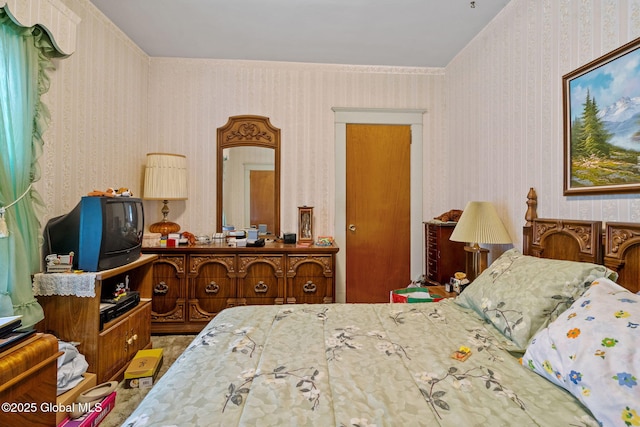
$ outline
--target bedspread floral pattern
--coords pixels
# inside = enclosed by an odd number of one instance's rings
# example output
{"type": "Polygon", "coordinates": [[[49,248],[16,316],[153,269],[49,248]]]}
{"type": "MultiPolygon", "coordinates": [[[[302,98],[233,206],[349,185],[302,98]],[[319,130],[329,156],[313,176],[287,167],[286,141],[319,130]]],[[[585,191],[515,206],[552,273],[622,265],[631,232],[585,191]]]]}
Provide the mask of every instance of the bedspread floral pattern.
{"type": "Polygon", "coordinates": [[[283,384],[287,379],[292,378],[295,382],[297,387],[305,399],[311,402],[310,409],[313,410],[318,406],[320,399],[320,393],[316,385],[316,381],[321,378],[321,374],[316,368],[303,369],[288,369],[284,366],[278,366],[270,372],[263,373],[252,370],[243,371],[240,377],[242,383],[238,384],[231,383],[228,388],[227,399],[222,409],[223,413],[229,401],[237,406],[241,406],[243,402],[243,396],[249,393],[250,390],[249,385],[257,378],[263,376],[268,378],[267,384],[283,384]]]}
{"type": "Polygon", "coordinates": [[[239,307],[224,311],[206,327],[151,391],[125,424],[131,426],[195,425],[248,426],[314,425],[321,426],[396,426],[400,425],[455,426],[565,425],[596,426],[596,422],[580,404],[562,390],[524,368],[504,347],[505,340],[488,331],[482,319],[473,312],[448,301],[421,304],[303,305],[252,307],[239,307]],[[451,353],[462,345],[471,348],[472,356],[463,362],[451,358],[451,353]]]}

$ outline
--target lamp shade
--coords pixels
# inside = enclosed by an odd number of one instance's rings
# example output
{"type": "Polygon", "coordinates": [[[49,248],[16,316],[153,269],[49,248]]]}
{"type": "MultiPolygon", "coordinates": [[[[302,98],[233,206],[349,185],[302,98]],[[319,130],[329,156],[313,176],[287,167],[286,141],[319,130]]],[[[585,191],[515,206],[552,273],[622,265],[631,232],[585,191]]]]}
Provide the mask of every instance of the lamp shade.
{"type": "Polygon", "coordinates": [[[454,230],[451,235],[450,240],[461,242],[492,244],[506,244],[513,242],[499,217],[495,208],[490,202],[476,201],[472,201],[467,204],[454,230]]]}
{"type": "Polygon", "coordinates": [[[149,200],[186,200],[188,196],[187,179],[187,170],[186,159],[185,155],[161,153],[148,153],[145,171],[143,198],[149,200]]]}

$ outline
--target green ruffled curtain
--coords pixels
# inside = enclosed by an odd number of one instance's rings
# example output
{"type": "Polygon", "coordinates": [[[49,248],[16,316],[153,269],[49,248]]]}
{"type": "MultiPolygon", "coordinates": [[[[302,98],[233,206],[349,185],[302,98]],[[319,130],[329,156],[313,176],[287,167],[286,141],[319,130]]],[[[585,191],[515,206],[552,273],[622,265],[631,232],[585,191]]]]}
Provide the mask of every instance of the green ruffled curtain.
{"type": "Polygon", "coordinates": [[[41,101],[41,95],[47,92],[49,86],[48,71],[54,68],[50,58],[56,52],[47,34],[39,27],[26,28],[18,26],[9,18],[4,10],[0,7],[0,211],[4,210],[4,218],[9,232],[0,236],[0,316],[21,315],[23,327],[29,327],[43,319],[43,312],[32,292],[32,274],[40,271],[40,223],[38,219],[44,211],[44,205],[39,195],[30,185],[40,179],[38,160],[42,152],[43,142],[42,135],[49,124],[50,116],[48,109],[41,101]]]}

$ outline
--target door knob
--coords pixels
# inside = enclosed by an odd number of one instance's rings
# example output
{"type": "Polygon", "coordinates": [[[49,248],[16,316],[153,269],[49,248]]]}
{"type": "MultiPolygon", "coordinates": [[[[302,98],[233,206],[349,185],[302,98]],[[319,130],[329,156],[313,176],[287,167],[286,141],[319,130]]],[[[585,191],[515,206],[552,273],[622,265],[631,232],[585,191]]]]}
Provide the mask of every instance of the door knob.
{"type": "Polygon", "coordinates": [[[351,232],[355,232],[356,230],[356,226],[354,224],[350,224],[349,227],[348,227],[351,232]]]}

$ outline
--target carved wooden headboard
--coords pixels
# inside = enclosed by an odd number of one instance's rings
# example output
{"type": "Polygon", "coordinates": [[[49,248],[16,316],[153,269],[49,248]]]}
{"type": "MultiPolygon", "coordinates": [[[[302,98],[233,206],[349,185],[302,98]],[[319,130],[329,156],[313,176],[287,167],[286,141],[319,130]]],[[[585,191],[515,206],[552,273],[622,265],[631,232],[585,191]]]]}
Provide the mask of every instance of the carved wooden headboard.
{"type": "Polygon", "coordinates": [[[537,194],[532,187],[527,196],[527,211],[525,215],[526,222],[523,228],[523,253],[532,256],[594,263],[605,265],[619,274],[618,283],[633,292],[640,292],[640,223],[627,223],[615,222],[607,223],[603,231],[602,221],[554,219],[537,218],[537,194]]]}
{"type": "Polygon", "coordinates": [[[640,224],[634,223],[611,222],[606,224],[605,236],[604,264],[609,268],[618,272],[619,276],[617,282],[633,292],[640,292],[640,224]]]}

